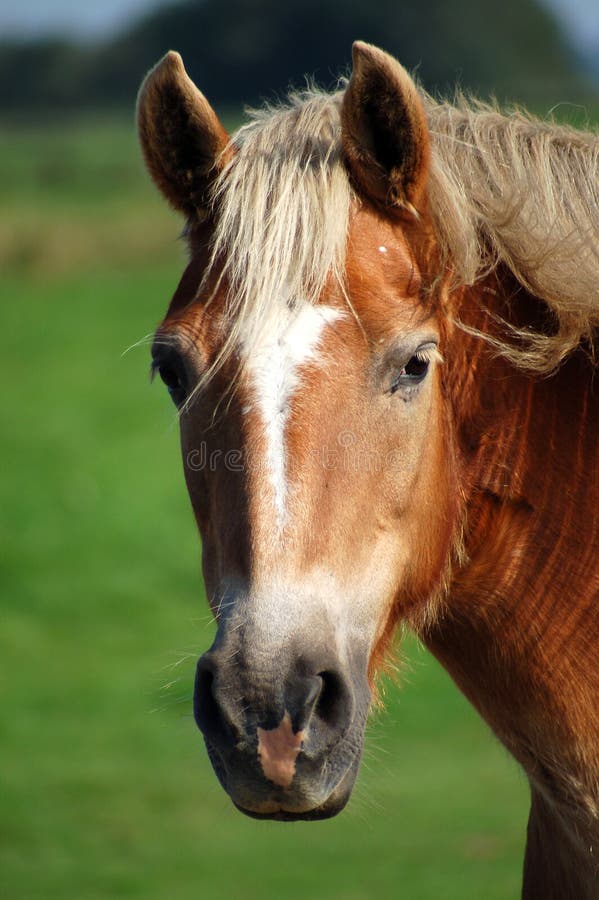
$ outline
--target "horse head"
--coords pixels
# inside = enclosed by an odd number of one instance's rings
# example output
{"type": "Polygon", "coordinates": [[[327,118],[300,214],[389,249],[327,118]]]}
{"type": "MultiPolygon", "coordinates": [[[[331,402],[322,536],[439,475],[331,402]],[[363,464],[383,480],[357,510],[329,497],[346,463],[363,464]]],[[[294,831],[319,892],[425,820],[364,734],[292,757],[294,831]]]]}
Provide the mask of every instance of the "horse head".
{"type": "Polygon", "coordinates": [[[324,818],[339,812],[349,798],[358,768],[373,684],[398,620],[428,600],[443,581],[455,529],[456,482],[442,366],[447,326],[441,314],[443,287],[428,209],[429,133],[420,95],[405,69],[381,51],[357,42],[351,78],[339,93],[296,96],[288,106],[261,114],[230,139],[208,102],[188,78],[179,55],[170,52],[146,78],[137,107],[141,143],[150,174],[168,201],[185,216],[190,261],[153,343],[153,363],[179,410],[185,477],[202,540],[205,584],[218,627],[213,645],[198,662],[193,708],[216,773],[235,804],[248,815],[282,819],[324,818]]]}

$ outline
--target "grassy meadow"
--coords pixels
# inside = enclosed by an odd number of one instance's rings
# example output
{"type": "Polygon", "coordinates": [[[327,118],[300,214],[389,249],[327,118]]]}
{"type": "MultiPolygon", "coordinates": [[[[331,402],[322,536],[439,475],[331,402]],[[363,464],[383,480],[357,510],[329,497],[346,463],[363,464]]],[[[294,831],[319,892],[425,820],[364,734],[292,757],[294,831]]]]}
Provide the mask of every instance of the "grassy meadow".
{"type": "Polygon", "coordinates": [[[97,900],[131,897],[153,900],[286,898],[349,900],[392,897],[407,900],[505,900],[518,897],[528,798],[525,779],[438,666],[411,638],[405,643],[401,686],[386,686],[387,710],[375,715],[368,731],[364,763],[352,803],[339,818],[321,823],[274,824],[251,821],[235,811],[213,775],[190,711],[194,664],[213,634],[201,583],[199,548],[181,474],[175,416],[165,391],[148,380],[148,346],[135,346],[157,323],[182,271],[183,251],[176,238],[179,224],[154,192],[141,168],[132,125],[98,121],[61,127],[3,129],[0,138],[0,250],[3,385],[1,511],[0,749],[0,895],[7,900],[97,900]]]}

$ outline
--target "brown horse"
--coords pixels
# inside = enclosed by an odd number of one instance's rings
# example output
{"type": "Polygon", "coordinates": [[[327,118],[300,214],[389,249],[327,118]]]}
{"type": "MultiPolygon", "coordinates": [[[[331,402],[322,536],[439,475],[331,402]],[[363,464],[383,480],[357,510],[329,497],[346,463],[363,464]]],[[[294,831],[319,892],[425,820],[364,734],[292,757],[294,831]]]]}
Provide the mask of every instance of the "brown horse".
{"type": "Polygon", "coordinates": [[[149,171],[168,201],[185,215],[190,261],[153,343],[153,363],[179,409],[186,480],[202,538],[205,581],[218,628],[214,646],[198,661],[194,710],[216,773],[235,805],[250,816],[288,820],[324,818],[336,814],[348,800],[358,769],[371,692],[399,621],[410,624],[527,772],[532,794],[524,877],[525,898],[592,900],[599,895],[599,669],[598,665],[599,407],[593,375],[593,335],[599,324],[599,138],[475,104],[441,105],[419,91],[401,65],[381,51],[360,42],[354,46],[353,73],[339,92],[293,95],[286,106],[258,111],[231,139],[175,54],[170,52],[143,83],[138,106],[140,138],[149,171]]]}

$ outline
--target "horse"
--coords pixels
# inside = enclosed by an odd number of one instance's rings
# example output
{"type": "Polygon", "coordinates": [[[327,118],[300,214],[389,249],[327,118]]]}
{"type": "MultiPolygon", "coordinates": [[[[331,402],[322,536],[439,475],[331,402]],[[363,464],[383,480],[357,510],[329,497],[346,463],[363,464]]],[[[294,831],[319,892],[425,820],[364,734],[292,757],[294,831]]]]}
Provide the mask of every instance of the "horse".
{"type": "Polygon", "coordinates": [[[599,686],[598,647],[599,421],[593,340],[599,325],[599,137],[459,96],[453,104],[429,97],[395,59],[369,44],[356,42],[351,73],[331,94],[310,87],[255,112],[232,137],[172,51],[146,76],[137,101],[138,131],[148,172],[168,202],[184,216],[189,261],[152,345],[152,363],[178,409],[185,479],[201,537],[204,580],[217,627],[214,644],[197,662],[193,711],[216,775],[238,810],[257,819],[314,820],[336,815],[348,801],[358,771],[367,716],[400,623],[414,630],[526,772],[531,791],[522,897],[556,900],[596,899],[599,840],[599,686]]]}

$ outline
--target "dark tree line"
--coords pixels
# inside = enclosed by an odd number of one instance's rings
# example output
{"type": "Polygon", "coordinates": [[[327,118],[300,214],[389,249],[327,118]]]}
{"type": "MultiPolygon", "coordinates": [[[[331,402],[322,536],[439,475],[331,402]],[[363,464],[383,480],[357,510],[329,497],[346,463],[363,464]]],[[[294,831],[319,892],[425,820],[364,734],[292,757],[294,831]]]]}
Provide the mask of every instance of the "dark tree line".
{"type": "Polygon", "coordinates": [[[564,44],[553,18],[533,0],[507,0],[489,4],[474,0],[388,0],[353,2],[346,0],[187,0],[164,7],[140,20],[112,40],[86,47],[60,40],[0,44],[0,111],[16,113],[45,109],[49,111],[123,107],[132,108],[140,81],[147,69],[169,48],[182,52],[189,72],[212,102],[221,107],[257,102],[284,92],[291,85],[302,85],[307,72],[321,84],[329,86],[349,67],[351,42],[356,38],[366,39],[394,53],[409,69],[416,69],[423,84],[432,91],[451,90],[456,83],[481,95],[528,102],[538,106],[579,98],[585,89],[572,52],[564,44]]]}

